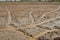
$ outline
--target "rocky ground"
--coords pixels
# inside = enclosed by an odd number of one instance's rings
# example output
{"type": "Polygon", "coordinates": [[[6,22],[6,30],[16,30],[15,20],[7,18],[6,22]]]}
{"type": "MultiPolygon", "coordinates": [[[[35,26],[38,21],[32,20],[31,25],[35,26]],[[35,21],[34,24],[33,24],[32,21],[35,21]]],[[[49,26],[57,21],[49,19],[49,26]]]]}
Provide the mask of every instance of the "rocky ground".
{"type": "Polygon", "coordinates": [[[27,2],[22,3],[21,1],[21,3],[17,2],[1,2],[0,5],[0,40],[60,40],[60,3],[38,3],[40,2],[34,3],[35,2],[27,3],[29,2],[25,3],[27,2]]]}

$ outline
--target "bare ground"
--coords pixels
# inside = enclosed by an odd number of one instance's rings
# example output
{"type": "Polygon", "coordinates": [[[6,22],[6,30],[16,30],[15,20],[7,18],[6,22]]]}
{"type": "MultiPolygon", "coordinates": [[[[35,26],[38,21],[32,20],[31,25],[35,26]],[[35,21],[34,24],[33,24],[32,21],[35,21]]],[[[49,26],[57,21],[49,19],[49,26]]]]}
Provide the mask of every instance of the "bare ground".
{"type": "Polygon", "coordinates": [[[60,40],[60,3],[47,3],[49,2],[45,3],[41,3],[37,2],[38,3],[30,2],[32,3],[28,2],[26,3],[25,1],[24,3],[22,2],[18,3],[20,2],[1,2],[0,5],[0,40],[60,40]]]}

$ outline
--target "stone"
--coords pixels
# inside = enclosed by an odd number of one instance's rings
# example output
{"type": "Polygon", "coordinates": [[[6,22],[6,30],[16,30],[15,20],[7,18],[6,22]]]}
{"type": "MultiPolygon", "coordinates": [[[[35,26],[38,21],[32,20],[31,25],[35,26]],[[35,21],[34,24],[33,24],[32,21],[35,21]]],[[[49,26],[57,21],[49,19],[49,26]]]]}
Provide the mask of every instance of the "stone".
{"type": "Polygon", "coordinates": [[[28,28],[16,29],[19,31],[21,31],[26,34],[34,38],[36,38],[43,33],[47,31],[38,27],[34,27],[30,28],[32,27],[28,28]]]}
{"type": "Polygon", "coordinates": [[[46,22],[44,23],[39,26],[40,28],[49,29],[60,29],[60,18],[56,18],[55,20],[50,20],[52,21],[46,22]]]}
{"type": "Polygon", "coordinates": [[[60,38],[59,39],[60,35],[60,31],[59,33],[60,30],[56,30],[54,31],[48,32],[42,36],[39,37],[38,40],[40,39],[43,40],[48,40],[46,39],[51,40],[57,40],[58,39],[59,40],[60,38]]]}

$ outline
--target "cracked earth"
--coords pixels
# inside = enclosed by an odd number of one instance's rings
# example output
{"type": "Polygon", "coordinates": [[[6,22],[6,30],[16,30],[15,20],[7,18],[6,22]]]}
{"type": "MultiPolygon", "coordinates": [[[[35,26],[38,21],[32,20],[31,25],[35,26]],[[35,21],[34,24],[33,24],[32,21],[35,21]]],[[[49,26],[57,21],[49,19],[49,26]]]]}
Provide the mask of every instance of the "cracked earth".
{"type": "Polygon", "coordinates": [[[25,3],[20,2],[22,3],[16,2],[4,2],[6,3],[2,2],[0,4],[0,40],[60,40],[60,3],[41,3],[37,2],[39,3],[35,3],[33,2],[29,3],[23,2],[25,3]]]}

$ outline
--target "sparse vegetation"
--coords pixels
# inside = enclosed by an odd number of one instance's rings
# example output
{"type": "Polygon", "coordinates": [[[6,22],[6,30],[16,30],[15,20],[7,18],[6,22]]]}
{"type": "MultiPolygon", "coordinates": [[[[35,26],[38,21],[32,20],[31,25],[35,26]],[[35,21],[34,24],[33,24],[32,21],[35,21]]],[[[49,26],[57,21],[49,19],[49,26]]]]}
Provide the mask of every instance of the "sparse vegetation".
{"type": "Polygon", "coordinates": [[[6,1],[9,2],[7,1],[13,2],[11,1],[17,2],[15,1],[20,2],[60,2],[60,0],[0,0],[1,1],[6,1]]]}

